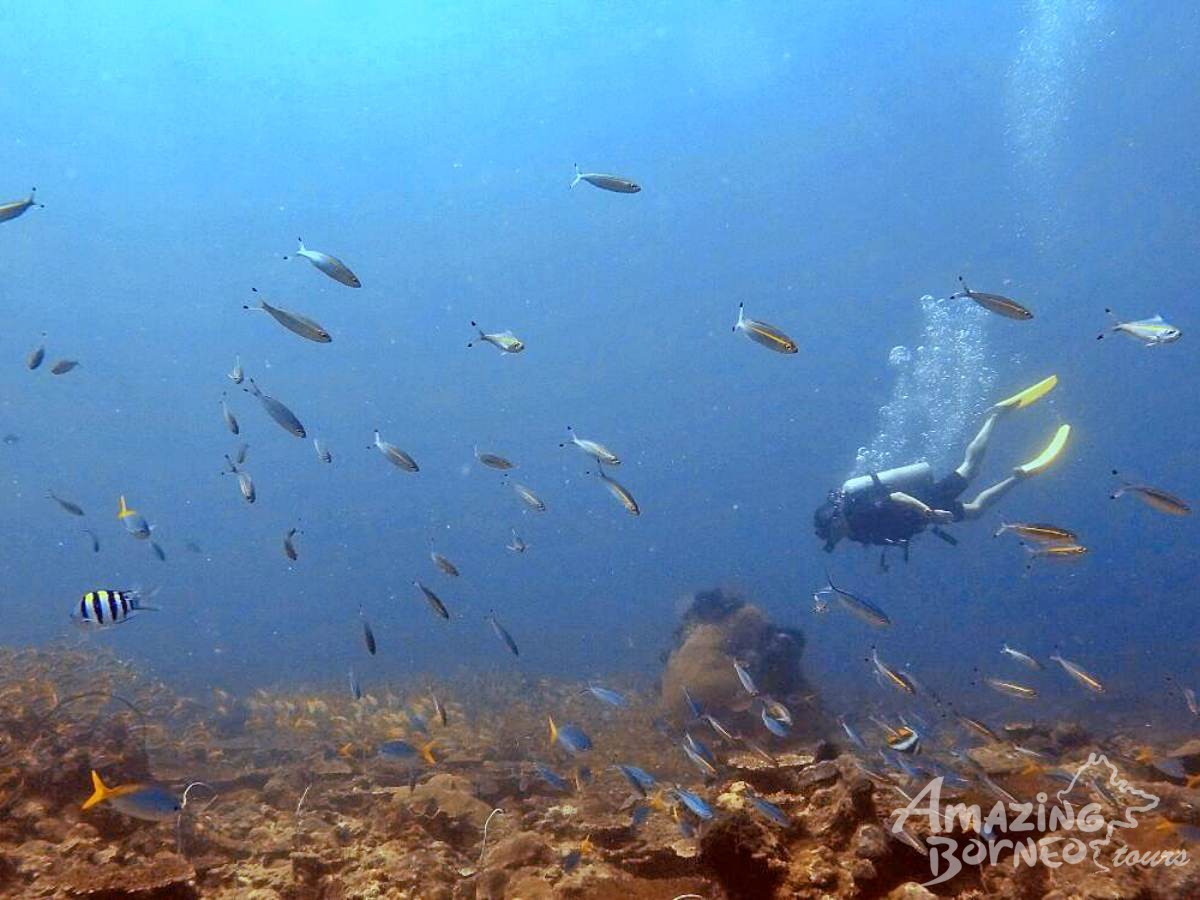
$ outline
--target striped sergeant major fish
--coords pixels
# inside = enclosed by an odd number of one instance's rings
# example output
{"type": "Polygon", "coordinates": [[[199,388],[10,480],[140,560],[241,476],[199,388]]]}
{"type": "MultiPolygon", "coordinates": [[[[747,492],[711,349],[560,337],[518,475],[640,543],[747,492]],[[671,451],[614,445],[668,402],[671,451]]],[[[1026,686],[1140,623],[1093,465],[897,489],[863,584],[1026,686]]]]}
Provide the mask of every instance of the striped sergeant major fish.
{"type": "Polygon", "coordinates": [[[79,625],[94,627],[106,627],[123,623],[136,613],[142,611],[158,611],[157,607],[143,606],[141,592],[134,590],[97,590],[85,593],[72,613],[72,617],[79,625]]]}

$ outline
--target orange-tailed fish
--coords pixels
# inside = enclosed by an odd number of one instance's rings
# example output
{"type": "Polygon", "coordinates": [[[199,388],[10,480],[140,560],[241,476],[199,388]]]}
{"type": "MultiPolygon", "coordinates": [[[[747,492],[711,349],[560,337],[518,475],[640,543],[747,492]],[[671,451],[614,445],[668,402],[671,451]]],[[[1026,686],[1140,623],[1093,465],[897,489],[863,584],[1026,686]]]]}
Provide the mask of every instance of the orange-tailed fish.
{"type": "Polygon", "coordinates": [[[174,821],[182,809],[182,802],[176,795],[164,786],[150,783],[133,783],[112,787],[106,786],[97,772],[92,770],[93,793],[80,807],[84,811],[102,802],[107,802],[119,812],[130,817],[143,820],[161,822],[174,821]]]}

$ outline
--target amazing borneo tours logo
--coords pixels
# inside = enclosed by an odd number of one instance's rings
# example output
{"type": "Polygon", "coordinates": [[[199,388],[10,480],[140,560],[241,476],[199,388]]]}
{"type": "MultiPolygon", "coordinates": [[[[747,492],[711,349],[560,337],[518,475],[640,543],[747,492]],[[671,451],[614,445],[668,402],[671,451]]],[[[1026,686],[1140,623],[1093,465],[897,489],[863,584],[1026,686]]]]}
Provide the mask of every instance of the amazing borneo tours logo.
{"type": "Polygon", "coordinates": [[[1100,858],[1118,829],[1135,829],[1138,825],[1137,815],[1149,812],[1159,805],[1159,798],[1132,786],[1102,754],[1091,753],[1053,800],[1040,791],[1033,802],[1020,802],[1010,795],[986,809],[977,804],[942,803],[943,776],[932,779],[905,807],[893,810],[892,835],[927,854],[933,878],[925,883],[925,887],[945,882],[959,874],[964,865],[995,864],[1010,857],[1014,867],[1041,865],[1053,868],[1089,861],[1106,872],[1113,866],[1180,866],[1191,862],[1186,850],[1141,853],[1121,845],[1106,862],[1100,858]],[[905,826],[912,819],[927,822],[929,833],[923,845],[905,826]],[[1106,818],[1103,805],[1088,798],[1089,792],[1100,796],[1119,814],[1119,818],[1106,818]]]}

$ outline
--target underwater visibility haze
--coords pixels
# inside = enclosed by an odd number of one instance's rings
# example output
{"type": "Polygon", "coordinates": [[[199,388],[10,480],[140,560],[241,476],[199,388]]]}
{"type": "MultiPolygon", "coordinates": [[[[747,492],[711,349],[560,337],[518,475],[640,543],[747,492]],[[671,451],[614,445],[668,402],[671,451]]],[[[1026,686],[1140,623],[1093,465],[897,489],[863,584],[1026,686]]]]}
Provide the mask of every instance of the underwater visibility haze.
{"type": "MultiPolygon", "coordinates": [[[[1200,104],[1200,11],[1186,5],[1031,0],[1010,4],[205,4],[29,4],[0,10],[6,50],[0,147],[0,422],[8,602],[0,637],[0,894],[15,896],[781,897],[886,895],[932,878],[924,834],[886,832],[889,811],[938,775],[967,795],[1030,797],[1098,751],[1159,803],[1125,839],[1139,848],[1188,847],[1200,836],[1197,643],[1200,369],[1195,352],[1200,156],[1190,135],[1200,104]]],[[[1039,871],[1043,891],[1087,877],[1163,898],[1200,890],[1191,866],[1039,871]]],[[[1029,886],[997,863],[928,888],[943,895],[1016,896],[1029,886]]],[[[1130,809],[1100,785],[1098,803],[1130,809]]]]}

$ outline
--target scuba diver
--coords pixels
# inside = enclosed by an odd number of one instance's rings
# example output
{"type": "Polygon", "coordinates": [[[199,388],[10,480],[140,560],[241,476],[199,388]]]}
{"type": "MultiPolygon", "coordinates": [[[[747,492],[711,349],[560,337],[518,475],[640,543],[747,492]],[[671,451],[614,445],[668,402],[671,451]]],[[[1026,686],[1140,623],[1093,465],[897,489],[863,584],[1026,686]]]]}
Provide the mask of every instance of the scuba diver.
{"type": "Polygon", "coordinates": [[[814,529],[829,553],[843,537],[867,545],[901,546],[907,561],[910,539],[928,528],[952,545],[958,541],[940,529],[941,525],[978,518],[1019,482],[1045,469],[1056,459],[1066,443],[1071,427],[1062,424],[1052,440],[1039,456],[1015,468],[1007,478],[981,491],[972,501],[964,502],[959,499],[978,472],[996,421],[1009,411],[1026,407],[1047,394],[1057,383],[1057,376],[1052,376],[996,404],[990,409],[980,430],[967,447],[962,463],[950,474],[936,481],[930,464],[923,462],[848,479],[814,513],[814,529]]]}

